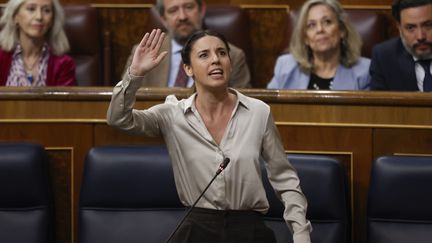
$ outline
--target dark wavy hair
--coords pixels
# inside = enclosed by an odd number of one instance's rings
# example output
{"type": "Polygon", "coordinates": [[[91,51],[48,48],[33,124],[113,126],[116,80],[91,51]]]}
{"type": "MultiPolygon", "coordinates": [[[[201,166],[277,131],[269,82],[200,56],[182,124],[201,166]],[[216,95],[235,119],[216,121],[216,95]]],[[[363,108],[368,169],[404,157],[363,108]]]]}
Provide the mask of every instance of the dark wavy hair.
{"type": "Polygon", "coordinates": [[[192,34],[190,38],[187,41],[181,52],[181,55],[183,63],[187,65],[190,65],[191,61],[190,60],[190,56],[194,43],[198,40],[206,36],[212,36],[222,40],[229,54],[230,49],[227,41],[225,37],[221,34],[215,31],[209,30],[199,30],[192,34]]]}
{"type": "Polygon", "coordinates": [[[396,21],[400,22],[400,14],[403,9],[421,6],[429,4],[432,4],[432,0],[394,0],[392,6],[392,15],[396,21]]]}

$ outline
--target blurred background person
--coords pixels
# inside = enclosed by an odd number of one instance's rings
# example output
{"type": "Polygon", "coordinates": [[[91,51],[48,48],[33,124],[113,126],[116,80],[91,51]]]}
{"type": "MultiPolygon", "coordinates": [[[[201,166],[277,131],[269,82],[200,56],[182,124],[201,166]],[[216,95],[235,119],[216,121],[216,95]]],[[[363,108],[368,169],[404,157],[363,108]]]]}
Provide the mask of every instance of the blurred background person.
{"type": "Polygon", "coordinates": [[[63,28],[64,20],[64,15],[63,10],[58,0],[10,0],[6,5],[3,15],[0,20],[0,28],[2,29],[0,33],[0,85],[13,86],[64,86],[76,84],[75,75],[75,64],[72,58],[65,54],[69,49],[69,44],[63,28]]]}
{"type": "Polygon", "coordinates": [[[392,14],[397,23],[400,36],[381,43],[373,48],[372,59],[370,69],[370,74],[372,78],[371,85],[372,90],[411,91],[432,91],[432,66],[431,62],[432,58],[432,0],[394,0],[392,7],[392,14]]]}
{"type": "MultiPolygon", "coordinates": [[[[185,74],[182,67],[181,56],[181,51],[188,38],[195,32],[202,29],[202,25],[206,10],[205,3],[201,0],[156,0],[156,8],[161,18],[163,24],[167,30],[168,35],[160,50],[168,52],[167,58],[163,59],[161,64],[148,73],[142,83],[144,86],[167,87],[192,87],[194,81],[185,74]]],[[[229,86],[237,88],[247,88],[251,87],[251,80],[250,73],[243,50],[229,43],[233,71],[230,79],[229,86]]],[[[125,66],[123,80],[127,74],[127,69],[131,66],[132,59],[136,46],[134,46],[125,66]]]]}
{"type": "Polygon", "coordinates": [[[370,80],[369,71],[370,60],[360,56],[360,52],[362,43],[359,34],[354,29],[346,17],[346,15],[340,4],[334,0],[310,0],[305,2],[300,11],[299,17],[291,39],[289,48],[290,54],[281,55],[277,60],[274,71],[274,76],[266,88],[275,89],[299,89],[322,90],[364,90],[369,89],[370,80]]]}

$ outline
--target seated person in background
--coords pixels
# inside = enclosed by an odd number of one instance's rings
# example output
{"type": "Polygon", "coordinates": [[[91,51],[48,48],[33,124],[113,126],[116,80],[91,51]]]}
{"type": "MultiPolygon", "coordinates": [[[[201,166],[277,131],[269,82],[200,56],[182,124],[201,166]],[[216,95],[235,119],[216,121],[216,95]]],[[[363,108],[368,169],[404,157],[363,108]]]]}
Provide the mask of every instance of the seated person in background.
{"type": "Polygon", "coordinates": [[[378,90],[407,91],[432,91],[431,58],[432,60],[432,0],[395,0],[392,6],[392,14],[396,21],[400,33],[400,37],[394,38],[378,45],[373,49],[372,58],[370,69],[371,79],[371,90],[378,90]]]}
{"type": "Polygon", "coordinates": [[[274,71],[274,76],[266,88],[275,89],[300,89],[323,90],[364,90],[369,88],[370,77],[368,72],[370,60],[366,58],[360,57],[361,44],[361,40],[359,35],[348,21],[340,4],[335,0],[310,0],[305,2],[300,11],[299,17],[290,42],[290,54],[286,54],[279,57],[276,63],[274,71]]]}
{"type": "MultiPolygon", "coordinates": [[[[205,3],[201,0],[156,0],[156,7],[161,17],[161,19],[169,34],[162,46],[162,51],[168,51],[168,55],[159,65],[146,75],[145,80],[142,82],[143,86],[170,87],[192,87],[194,80],[186,76],[182,68],[181,57],[181,51],[187,39],[195,32],[202,29],[203,18],[205,14],[205,3]]],[[[229,84],[230,87],[241,88],[246,88],[251,87],[250,79],[250,72],[246,62],[245,55],[243,51],[230,43],[230,54],[232,61],[232,66],[233,70],[229,84]]],[[[130,56],[126,64],[123,79],[126,77],[130,65],[132,61],[133,54],[137,45],[135,45],[130,56]]]]}
{"type": "Polygon", "coordinates": [[[13,86],[58,86],[75,85],[75,64],[71,57],[64,54],[69,50],[69,44],[63,29],[64,15],[62,8],[58,0],[10,0],[6,5],[3,15],[0,20],[0,28],[2,28],[0,35],[0,85],[13,86]]]}

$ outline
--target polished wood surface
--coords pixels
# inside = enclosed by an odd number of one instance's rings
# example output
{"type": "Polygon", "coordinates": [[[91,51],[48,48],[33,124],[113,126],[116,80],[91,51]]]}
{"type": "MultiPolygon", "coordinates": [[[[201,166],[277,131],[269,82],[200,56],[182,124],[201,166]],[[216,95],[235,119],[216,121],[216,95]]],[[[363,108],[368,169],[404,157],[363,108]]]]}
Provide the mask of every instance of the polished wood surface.
{"type": "MultiPolygon", "coordinates": [[[[373,159],[381,155],[398,154],[409,154],[432,155],[432,94],[408,92],[359,92],[244,89],[243,94],[263,100],[270,105],[287,153],[323,154],[340,158],[344,165],[350,182],[350,193],[352,201],[353,235],[355,243],[366,243],[366,204],[370,170],[373,159]]],[[[164,142],[161,138],[146,138],[127,134],[108,126],[105,118],[111,95],[112,88],[106,87],[81,88],[77,87],[19,88],[0,87],[0,141],[25,141],[38,143],[45,146],[51,158],[52,181],[56,200],[57,219],[57,242],[73,242],[76,238],[77,211],[80,183],[85,155],[92,146],[120,144],[159,144],[164,142]]],[[[181,99],[192,94],[190,89],[143,88],[138,91],[136,108],[143,109],[162,102],[168,94],[174,94],[181,99]]]]}

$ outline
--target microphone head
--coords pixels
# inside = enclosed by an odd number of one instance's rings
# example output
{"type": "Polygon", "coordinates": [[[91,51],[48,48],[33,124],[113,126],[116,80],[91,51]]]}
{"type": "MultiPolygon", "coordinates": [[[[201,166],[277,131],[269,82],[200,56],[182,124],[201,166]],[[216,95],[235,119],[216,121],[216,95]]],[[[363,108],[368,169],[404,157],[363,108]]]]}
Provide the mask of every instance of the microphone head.
{"type": "Polygon", "coordinates": [[[230,160],[230,159],[226,157],[223,161],[220,166],[222,169],[225,169],[228,164],[229,164],[230,160]]]}
{"type": "Polygon", "coordinates": [[[217,175],[221,173],[226,167],[230,161],[230,159],[226,157],[227,158],[224,158],[223,162],[220,164],[218,170],[216,172],[217,175]]]}

